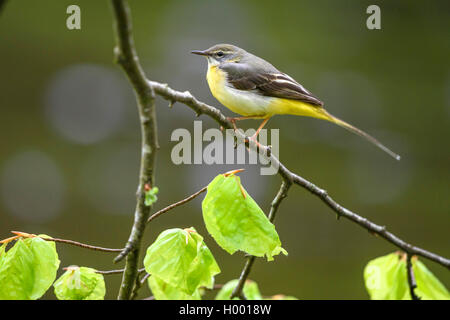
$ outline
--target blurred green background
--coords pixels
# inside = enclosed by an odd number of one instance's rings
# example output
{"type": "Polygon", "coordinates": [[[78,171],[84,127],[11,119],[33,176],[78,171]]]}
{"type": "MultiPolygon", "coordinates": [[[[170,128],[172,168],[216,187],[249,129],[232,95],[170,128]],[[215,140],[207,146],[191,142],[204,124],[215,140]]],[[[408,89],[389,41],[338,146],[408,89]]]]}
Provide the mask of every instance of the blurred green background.
{"type": "MultiPolygon", "coordinates": [[[[190,91],[201,100],[221,108],[226,115],[233,115],[211,97],[205,78],[206,60],[188,53],[194,49],[205,49],[216,43],[232,43],[266,59],[295,78],[320,98],[331,113],[372,134],[403,157],[399,163],[361,138],[332,124],[310,118],[279,116],[269,122],[267,128],[280,128],[280,158],[287,167],[327,190],[340,204],[382,225],[411,243],[448,257],[450,253],[449,229],[450,223],[450,150],[448,146],[450,111],[450,6],[448,1],[194,1],[136,1],[130,1],[138,54],[149,78],[168,83],[175,89],[190,91]],[[368,30],[366,9],[372,3],[381,7],[381,30],[368,30]]],[[[15,1],[7,2],[0,19],[0,238],[10,237],[10,230],[41,233],[107,247],[122,248],[130,231],[134,212],[140,149],[140,134],[133,92],[122,71],[113,62],[112,12],[108,1],[15,1]],[[81,30],[67,30],[66,9],[71,3],[81,6],[81,30]]],[[[257,260],[250,275],[265,296],[281,293],[304,299],[368,299],[363,282],[363,268],[369,260],[397,249],[344,219],[337,221],[334,212],[302,188],[294,187],[282,205],[275,222],[281,240],[290,255],[276,257],[274,263],[257,260]]],[[[179,103],[169,110],[167,102],[157,98],[160,150],[158,154],[156,180],[160,191],[157,210],[198,190],[218,174],[243,165],[174,165],[169,156],[175,143],[170,141],[171,132],[179,127],[193,131],[193,120],[202,120],[203,129],[217,127],[216,123],[204,116],[196,118],[191,110],[179,103]]],[[[194,226],[205,238],[223,271],[215,280],[218,284],[239,276],[244,263],[243,253],[228,255],[208,236],[201,217],[200,197],[154,221],[145,232],[145,248],[166,228],[194,226]]],[[[241,175],[244,186],[266,212],[280,184],[279,176],[260,176],[258,165],[249,165],[241,175]]],[[[105,270],[123,267],[112,263],[113,255],[59,244],[61,267],[75,264],[105,270]]],[[[448,270],[432,262],[423,260],[448,288],[450,277],[448,270]]],[[[107,279],[107,298],[116,298],[120,275],[109,275],[107,279]]],[[[245,128],[256,127],[260,122],[249,120],[241,123],[245,128]]],[[[149,289],[145,286],[139,297],[149,296],[149,289]]],[[[55,299],[51,289],[44,298],[55,299]]]]}

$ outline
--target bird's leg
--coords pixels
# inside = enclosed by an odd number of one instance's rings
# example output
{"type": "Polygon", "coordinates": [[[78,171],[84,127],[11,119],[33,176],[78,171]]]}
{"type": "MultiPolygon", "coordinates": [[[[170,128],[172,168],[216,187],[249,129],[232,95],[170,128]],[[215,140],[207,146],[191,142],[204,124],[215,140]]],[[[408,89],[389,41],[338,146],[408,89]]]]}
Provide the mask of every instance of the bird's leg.
{"type": "Polygon", "coordinates": [[[265,118],[259,127],[256,132],[251,138],[252,139],[256,141],[256,139],[259,134],[259,133],[263,128],[270,118],[266,118],[266,120],[265,118]]]}
{"type": "Polygon", "coordinates": [[[257,136],[258,136],[260,132],[263,128],[270,118],[267,118],[263,120],[263,121],[255,133],[255,134],[250,137],[249,140],[251,140],[260,148],[264,147],[257,141],[257,136]]]}
{"type": "Polygon", "coordinates": [[[236,121],[244,120],[249,119],[259,119],[259,117],[245,116],[243,117],[227,117],[227,120],[231,122],[233,124],[234,130],[237,130],[236,123],[236,121]]]}
{"type": "MultiPolygon", "coordinates": [[[[256,139],[259,134],[259,133],[263,128],[270,118],[269,116],[269,118],[265,118],[257,130],[254,135],[252,135],[249,139],[253,141],[259,148],[262,148],[263,147],[256,139]]],[[[245,117],[233,117],[235,118],[227,117],[228,122],[229,121],[232,122],[235,132],[237,129],[235,122],[238,121],[248,119],[259,119],[262,117],[243,116],[245,117]]],[[[247,142],[249,141],[246,138],[247,142]]]]}
{"type": "Polygon", "coordinates": [[[270,118],[267,118],[262,121],[264,122],[261,122],[261,124],[258,129],[252,137],[252,138],[256,139],[256,138],[261,130],[266,125],[267,121],[269,121],[270,118]]]}
{"type": "Polygon", "coordinates": [[[227,120],[231,122],[233,126],[235,132],[237,129],[236,125],[235,121],[236,123],[236,118],[233,118],[227,117],[227,120]]]}

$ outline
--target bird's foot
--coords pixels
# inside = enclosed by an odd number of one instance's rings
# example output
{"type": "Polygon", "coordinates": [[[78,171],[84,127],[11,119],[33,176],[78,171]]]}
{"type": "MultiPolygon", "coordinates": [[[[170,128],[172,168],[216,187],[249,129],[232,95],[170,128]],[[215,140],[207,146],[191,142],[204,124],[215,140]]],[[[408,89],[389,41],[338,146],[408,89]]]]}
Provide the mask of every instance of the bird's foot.
{"type": "Polygon", "coordinates": [[[265,146],[261,144],[257,141],[257,133],[256,133],[250,137],[246,137],[245,139],[245,143],[246,143],[250,145],[250,141],[251,141],[253,145],[254,143],[258,148],[262,149],[266,147],[265,146]]]}

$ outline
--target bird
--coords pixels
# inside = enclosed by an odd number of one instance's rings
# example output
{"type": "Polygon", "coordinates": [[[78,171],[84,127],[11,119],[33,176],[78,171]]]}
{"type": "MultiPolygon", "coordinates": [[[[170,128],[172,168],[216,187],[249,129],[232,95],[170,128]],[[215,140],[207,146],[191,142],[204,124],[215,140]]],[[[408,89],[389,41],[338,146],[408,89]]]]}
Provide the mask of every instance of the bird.
{"type": "Polygon", "coordinates": [[[241,117],[228,117],[236,130],[235,122],[246,119],[259,119],[263,120],[251,139],[256,142],[256,137],[271,117],[275,115],[291,115],[311,117],[331,122],[352,132],[366,139],[397,160],[400,160],[400,156],[389,149],[372,136],[350,124],[332,115],[324,109],[324,103],[288,74],[280,71],[267,61],[234,45],[228,44],[217,44],[205,50],[194,50],[190,53],[206,57],[208,63],[207,80],[212,95],[223,105],[241,117]]]}

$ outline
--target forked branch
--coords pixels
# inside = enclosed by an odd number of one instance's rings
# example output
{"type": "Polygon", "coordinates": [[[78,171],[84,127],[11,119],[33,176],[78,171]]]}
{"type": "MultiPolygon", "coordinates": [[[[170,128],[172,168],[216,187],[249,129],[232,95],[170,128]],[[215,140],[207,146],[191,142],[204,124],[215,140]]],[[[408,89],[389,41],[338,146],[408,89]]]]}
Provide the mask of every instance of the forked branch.
{"type": "Polygon", "coordinates": [[[137,56],[132,35],[132,30],[131,19],[127,2],[122,0],[112,0],[112,4],[115,21],[114,26],[116,37],[117,45],[114,50],[116,61],[122,67],[131,83],[135,93],[136,97],[141,128],[141,159],[138,188],[136,193],[137,201],[134,217],[134,221],[130,235],[124,251],[115,259],[116,263],[126,256],[126,263],[118,299],[130,299],[133,287],[138,274],[138,262],[141,240],[143,235],[147,220],[150,214],[151,206],[145,205],[145,186],[154,186],[154,172],[156,155],[156,151],[158,147],[154,95],[152,88],[149,84],[137,56]]]}

